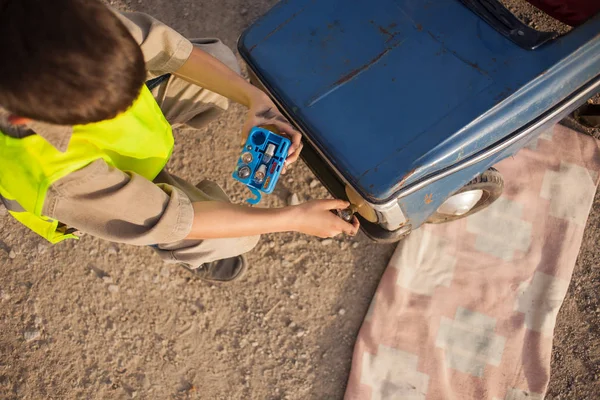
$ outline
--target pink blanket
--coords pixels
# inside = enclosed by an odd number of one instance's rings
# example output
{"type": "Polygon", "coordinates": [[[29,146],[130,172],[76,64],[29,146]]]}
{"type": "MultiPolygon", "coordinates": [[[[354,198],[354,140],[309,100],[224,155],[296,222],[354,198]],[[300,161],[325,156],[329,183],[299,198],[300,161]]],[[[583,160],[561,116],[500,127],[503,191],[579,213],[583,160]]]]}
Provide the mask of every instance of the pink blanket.
{"type": "Polygon", "coordinates": [[[399,244],[379,285],[355,346],[352,368],[346,394],[346,399],[470,399],[543,400],[550,376],[550,359],[555,321],[569,284],[596,189],[600,168],[600,154],[597,140],[557,125],[515,156],[497,165],[505,180],[505,190],[501,198],[486,210],[460,221],[443,225],[422,227],[399,244]]]}

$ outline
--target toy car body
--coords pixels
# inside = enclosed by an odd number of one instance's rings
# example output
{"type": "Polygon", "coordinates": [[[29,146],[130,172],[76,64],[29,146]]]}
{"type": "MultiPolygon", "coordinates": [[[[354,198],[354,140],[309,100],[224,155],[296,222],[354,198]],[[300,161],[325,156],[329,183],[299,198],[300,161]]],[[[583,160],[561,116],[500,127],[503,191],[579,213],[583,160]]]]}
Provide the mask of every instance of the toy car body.
{"type": "Polygon", "coordinates": [[[377,241],[396,241],[425,222],[444,222],[469,215],[489,205],[502,192],[502,177],[491,166],[513,155],[594,95],[600,89],[600,17],[595,17],[563,36],[548,32],[539,32],[521,23],[496,0],[286,0],[277,5],[244,32],[237,45],[256,83],[264,88],[304,136],[303,158],[333,195],[360,205],[361,225],[366,234],[377,241]]]}

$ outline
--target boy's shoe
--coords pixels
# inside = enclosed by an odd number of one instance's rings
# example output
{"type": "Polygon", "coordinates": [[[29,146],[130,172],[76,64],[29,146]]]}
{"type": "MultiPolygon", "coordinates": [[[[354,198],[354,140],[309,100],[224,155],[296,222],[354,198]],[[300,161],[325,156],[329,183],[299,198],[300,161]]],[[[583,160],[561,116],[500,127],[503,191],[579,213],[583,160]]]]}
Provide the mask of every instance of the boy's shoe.
{"type": "Polygon", "coordinates": [[[179,264],[184,268],[202,280],[210,282],[229,282],[240,278],[247,268],[247,262],[244,256],[241,255],[234,257],[215,261],[203,264],[195,269],[186,264],[179,264]]]}

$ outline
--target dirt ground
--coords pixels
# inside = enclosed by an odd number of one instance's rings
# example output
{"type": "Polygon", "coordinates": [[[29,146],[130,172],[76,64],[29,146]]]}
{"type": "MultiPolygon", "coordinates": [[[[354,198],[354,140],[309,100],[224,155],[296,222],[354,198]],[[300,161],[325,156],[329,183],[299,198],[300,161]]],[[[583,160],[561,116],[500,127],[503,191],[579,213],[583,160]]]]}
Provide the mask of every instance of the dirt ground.
{"type": "MultiPolygon", "coordinates": [[[[0,399],[339,399],[343,396],[355,338],[377,283],[395,246],[374,244],[361,235],[354,239],[320,240],[296,234],[266,235],[248,258],[252,266],[241,283],[214,287],[193,279],[183,270],[164,266],[149,248],[122,247],[89,237],[51,247],[3,214],[0,221],[0,399]]],[[[569,293],[559,315],[553,357],[549,399],[593,399],[600,389],[600,256],[595,246],[600,234],[600,202],[597,196],[569,293]]],[[[218,36],[232,47],[242,30],[274,4],[275,0],[263,0],[250,3],[239,0],[141,0],[112,2],[115,6],[150,13],[191,37],[218,36]]],[[[201,131],[176,132],[176,150],[169,168],[194,183],[207,176],[221,184],[237,203],[243,201],[248,193],[228,177],[238,151],[239,133],[244,113],[240,106],[234,106],[222,119],[201,131]]],[[[305,165],[299,162],[281,182],[277,193],[266,199],[269,206],[282,206],[292,192],[304,200],[328,196],[305,165]]]]}

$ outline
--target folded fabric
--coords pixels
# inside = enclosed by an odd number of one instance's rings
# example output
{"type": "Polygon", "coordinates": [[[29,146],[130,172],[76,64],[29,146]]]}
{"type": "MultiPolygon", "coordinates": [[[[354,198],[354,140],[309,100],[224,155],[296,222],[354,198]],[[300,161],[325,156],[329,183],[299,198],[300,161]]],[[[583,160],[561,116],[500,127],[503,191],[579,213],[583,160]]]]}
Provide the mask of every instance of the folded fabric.
{"type": "Polygon", "coordinates": [[[497,167],[505,179],[505,191],[499,200],[482,212],[452,223],[424,226],[400,243],[383,276],[357,339],[346,395],[346,399],[477,399],[532,400],[543,399],[549,380],[553,333],[557,314],[565,296],[581,244],[586,222],[594,197],[600,169],[600,153],[597,140],[557,125],[512,158],[504,160],[497,167]]]}

